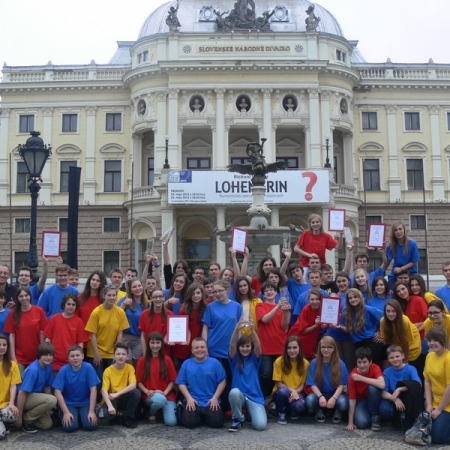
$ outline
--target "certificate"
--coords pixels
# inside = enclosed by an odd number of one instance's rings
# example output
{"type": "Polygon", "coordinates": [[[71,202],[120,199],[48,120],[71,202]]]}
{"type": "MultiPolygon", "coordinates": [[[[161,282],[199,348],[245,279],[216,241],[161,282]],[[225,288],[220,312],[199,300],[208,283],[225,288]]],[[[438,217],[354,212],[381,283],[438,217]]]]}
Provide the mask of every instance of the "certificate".
{"type": "Polygon", "coordinates": [[[62,233],[58,231],[42,231],[42,256],[49,257],[59,257],[61,254],[61,237],[62,233]]]}
{"type": "Polygon", "coordinates": [[[382,223],[378,224],[372,223],[369,227],[368,246],[375,248],[384,248],[385,244],[385,235],[386,225],[382,223]]]}
{"type": "Polygon", "coordinates": [[[188,342],[188,320],[189,316],[185,315],[179,316],[167,316],[168,322],[168,342],[175,343],[183,343],[188,342]]]}
{"type": "Polygon", "coordinates": [[[163,244],[167,244],[169,241],[172,235],[174,234],[175,230],[171,225],[165,233],[164,233],[160,239],[163,243],[163,244]]]}
{"type": "Polygon", "coordinates": [[[341,299],[332,297],[323,297],[322,299],[320,315],[320,322],[324,324],[328,324],[337,325],[339,324],[340,316],[340,307],[341,299]]]}
{"type": "Polygon", "coordinates": [[[247,245],[247,230],[242,229],[234,227],[232,230],[231,248],[232,248],[238,253],[245,253],[245,249],[247,245]]]}
{"type": "Polygon", "coordinates": [[[151,239],[147,239],[146,248],[146,254],[150,256],[151,255],[154,253],[154,245],[155,239],[153,238],[149,238],[151,239]]]}
{"type": "Polygon", "coordinates": [[[331,231],[343,231],[345,226],[345,210],[343,209],[330,209],[329,212],[329,223],[328,230],[331,231]]]}

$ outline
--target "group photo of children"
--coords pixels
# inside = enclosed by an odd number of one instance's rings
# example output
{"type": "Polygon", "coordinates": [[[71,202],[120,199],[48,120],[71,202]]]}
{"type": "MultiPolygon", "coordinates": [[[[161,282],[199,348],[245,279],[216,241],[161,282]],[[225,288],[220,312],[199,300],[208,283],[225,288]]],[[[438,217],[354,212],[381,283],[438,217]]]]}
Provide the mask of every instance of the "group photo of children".
{"type": "MultiPolygon", "coordinates": [[[[450,261],[443,264],[442,271],[447,283],[434,292],[428,291],[425,280],[418,273],[419,253],[417,243],[408,237],[404,222],[391,223],[385,248],[377,249],[382,265],[368,272],[369,258],[365,253],[355,254],[348,245],[344,267],[336,269],[325,260],[326,251],[341,247],[342,235],[337,239],[324,231],[320,215],[312,214],[293,249],[284,247],[281,267],[269,255],[260,260],[255,274],[248,273],[250,251],[247,247],[241,259],[230,247],[231,267],[222,267],[212,260],[207,267],[190,268],[185,260],[169,261],[168,239],[162,241],[162,265],[155,254],[146,254],[142,276],[134,268],[110,270],[109,280],[101,270],[91,271],[84,287],[78,288],[78,272],[61,263],[55,267],[55,284],[45,288],[45,280],[31,286],[32,269],[24,265],[18,272],[18,285],[0,284],[0,441],[15,427],[28,434],[60,426],[64,432],[95,431],[101,424],[134,428],[140,423],[193,428],[201,425],[236,433],[245,426],[263,432],[271,421],[280,427],[313,417],[317,424],[341,424],[350,432],[366,428],[375,432],[391,426],[407,437],[420,428],[417,423],[428,419],[426,436],[435,444],[450,444],[450,261]],[[177,317],[186,319],[185,339],[172,341],[171,327],[177,317]],[[322,304],[338,304],[336,322],[325,321],[322,304]]],[[[0,278],[10,276],[8,266],[0,265],[0,278]]],[[[42,261],[47,275],[48,260],[42,261]]]]}

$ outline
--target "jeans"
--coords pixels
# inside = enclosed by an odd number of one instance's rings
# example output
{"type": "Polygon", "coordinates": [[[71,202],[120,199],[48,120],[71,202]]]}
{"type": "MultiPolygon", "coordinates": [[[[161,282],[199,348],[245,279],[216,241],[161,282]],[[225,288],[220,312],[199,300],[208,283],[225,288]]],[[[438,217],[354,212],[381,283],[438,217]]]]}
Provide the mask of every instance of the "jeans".
{"type": "Polygon", "coordinates": [[[125,413],[124,416],[126,419],[135,420],[135,412],[139,403],[141,396],[141,391],[137,389],[134,389],[130,391],[111,401],[112,404],[116,410],[116,414],[114,416],[108,412],[108,407],[105,403],[104,407],[105,417],[109,420],[114,419],[119,409],[125,409],[125,413]]]}
{"type": "Polygon", "coordinates": [[[113,363],[113,359],[102,359],[99,366],[95,366],[93,362],[94,358],[90,357],[85,358],[93,367],[100,381],[100,382],[97,386],[97,402],[100,402],[102,399],[101,389],[103,378],[103,372],[113,363]]]}
{"type": "Polygon", "coordinates": [[[186,409],[187,404],[185,402],[183,405],[182,418],[182,425],[188,428],[193,428],[202,424],[203,421],[206,426],[214,428],[221,428],[224,423],[224,415],[223,410],[221,407],[217,410],[213,411],[209,406],[201,407],[197,405],[195,411],[190,411],[186,409]]]}
{"type": "Polygon", "coordinates": [[[230,362],[228,358],[219,358],[215,358],[220,362],[226,374],[226,385],[220,397],[221,402],[221,406],[224,412],[230,411],[231,408],[229,404],[228,397],[230,391],[230,387],[232,382],[232,372],[230,362]]]}
{"type": "Polygon", "coordinates": [[[446,444],[450,443],[450,412],[444,411],[436,418],[438,419],[433,420],[431,435],[433,444],[446,444]]]}
{"type": "MultiPolygon", "coordinates": [[[[307,410],[311,414],[317,413],[320,408],[319,402],[319,398],[316,394],[312,393],[307,396],[305,401],[307,410]]],[[[335,403],[335,408],[342,412],[348,410],[349,403],[347,395],[341,394],[337,399],[335,403]]],[[[334,393],[323,393],[324,397],[328,400],[332,397],[334,393]]]]}
{"type": "Polygon", "coordinates": [[[274,385],[272,378],[273,374],[273,366],[275,361],[278,357],[278,355],[261,355],[261,359],[259,371],[259,379],[262,392],[265,398],[271,395],[274,385]]]}
{"type": "Polygon", "coordinates": [[[150,415],[155,415],[159,409],[163,410],[164,423],[168,426],[177,426],[177,421],[175,411],[176,405],[174,401],[167,400],[167,399],[164,395],[159,393],[155,393],[154,395],[146,399],[146,404],[150,409],[150,415]]]}
{"type": "Polygon", "coordinates": [[[267,417],[264,406],[263,404],[259,404],[245,397],[239,389],[235,388],[230,391],[229,396],[229,402],[231,407],[232,413],[233,418],[238,421],[242,422],[244,421],[244,417],[242,413],[242,409],[246,408],[251,417],[251,422],[253,428],[260,431],[265,429],[267,426],[267,417]]]}
{"type": "Polygon", "coordinates": [[[379,415],[379,410],[381,399],[381,390],[373,386],[369,385],[367,391],[367,397],[364,398],[356,402],[354,414],[354,423],[358,429],[365,429],[371,427],[371,416],[375,415],[379,415]]]}
{"type": "Polygon", "coordinates": [[[306,410],[304,394],[299,393],[299,400],[291,401],[290,403],[289,399],[291,392],[286,386],[281,387],[275,392],[274,397],[278,413],[282,413],[285,414],[289,411],[291,416],[296,417],[298,416],[306,410]]]}
{"type": "MultiPolygon", "coordinates": [[[[82,425],[85,430],[89,431],[93,431],[97,429],[97,425],[92,425],[88,418],[89,409],[89,405],[79,406],[70,405],[66,405],[73,417],[73,419],[68,427],[61,424],[63,431],[68,432],[72,432],[77,430],[79,426],[79,418],[81,421],[82,425]]],[[[62,421],[64,415],[60,409],[60,417],[62,421]]]]}

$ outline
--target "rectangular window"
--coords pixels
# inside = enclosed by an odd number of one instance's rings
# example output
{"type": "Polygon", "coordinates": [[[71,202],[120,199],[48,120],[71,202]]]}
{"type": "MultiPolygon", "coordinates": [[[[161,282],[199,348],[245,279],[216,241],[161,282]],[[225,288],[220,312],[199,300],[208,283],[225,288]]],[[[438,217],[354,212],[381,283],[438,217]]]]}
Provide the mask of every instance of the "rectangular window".
{"type": "Polygon", "coordinates": [[[77,132],[77,127],[78,115],[76,114],[63,114],[62,117],[62,132],[77,132]]]}
{"type": "Polygon", "coordinates": [[[27,262],[29,253],[27,252],[21,252],[18,251],[14,252],[14,273],[17,274],[20,267],[27,265],[27,262]]]}
{"type": "Polygon", "coordinates": [[[367,255],[368,253],[369,260],[369,264],[367,270],[368,273],[372,272],[379,268],[380,267],[382,263],[382,259],[379,253],[375,250],[368,250],[367,255]]]}
{"type": "Polygon", "coordinates": [[[17,164],[17,176],[16,193],[26,193],[28,189],[28,173],[25,162],[20,162],[20,160],[17,164]]]}
{"type": "Polygon", "coordinates": [[[58,223],[58,228],[60,232],[68,232],[68,218],[59,218],[58,223]]]}
{"type": "Polygon", "coordinates": [[[207,170],[211,168],[210,163],[210,158],[187,158],[187,168],[191,170],[207,170]]]}
{"type": "Polygon", "coordinates": [[[425,230],[426,228],[426,217],[423,215],[411,215],[410,218],[410,224],[411,230],[425,230]]]}
{"type": "Polygon", "coordinates": [[[280,157],[276,157],[276,161],[284,161],[288,163],[288,169],[298,169],[298,158],[296,157],[286,157],[278,156],[280,157]]]}
{"type": "Polygon", "coordinates": [[[362,112],[362,129],[365,130],[376,130],[378,129],[377,120],[377,113],[375,112],[362,112]]]}
{"type": "Polygon", "coordinates": [[[70,167],[74,167],[78,166],[76,161],[61,161],[60,168],[60,193],[64,193],[69,191],[69,173],[70,167]]]}
{"type": "Polygon", "coordinates": [[[405,130],[420,130],[420,113],[418,112],[405,112],[405,130]]]}
{"type": "Polygon", "coordinates": [[[120,252],[118,251],[104,251],[103,254],[103,270],[105,273],[109,273],[114,267],[120,267],[120,252]]]}
{"type": "Polygon", "coordinates": [[[447,131],[450,131],[450,112],[447,112],[447,131]]]}
{"type": "Polygon", "coordinates": [[[336,59],[340,61],[345,62],[346,60],[346,53],[340,50],[336,50],[336,59]]]}
{"type": "Polygon", "coordinates": [[[418,264],[418,272],[422,274],[426,274],[428,272],[427,249],[419,249],[419,252],[420,260],[418,264]]]}
{"type": "Polygon", "coordinates": [[[153,186],[154,182],[154,159],[153,157],[149,157],[148,160],[148,186],[153,186]]]}
{"type": "Polygon", "coordinates": [[[380,190],[380,180],[379,159],[364,159],[363,164],[364,190],[375,191],[380,190]]]}
{"type": "Polygon", "coordinates": [[[31,219],[29,218],[16,218],[15,221],[15,233],[29,233],[30,231],[31,219]]]}
{"type": "Polygon", "coordinates": [[[22,133],[30,133],[28,132],[34,131],[34,115],[20,115],[19,118],[19,132],[22,133]]]}
{"type": "Polygon", "coordinates": [[[366,216],[366,230],[368,230],[370,224],[375,223],[380,224],[378,223],[382,223],[382,216],[378,215],[373,215],[371,216],[366,216]]]}
{"type": "Polygon", "coordinates": [[[233,157],[232,156],[230,164],[252,164],[252,163],[251,159],[247,158],[233,157]]]}
{"type": "Polygon", "coordinates": [[[106,232],[120,232],[120,218],[104,218],[104,224],[103,231],[106,232]]]}
{"type": "Polygon", "coordinates": [[[120,113],[107,113],[106,116],[106,131],[121,131],[122,127],[122,114],[120,113]]]}
{"type": "Polygon", "coordinates": [[[68,264],[68,251],[61,251],[61,257],[63,261],[63,264],[68,264]]]}
{"type": "Polygon", "coordinates": [[[121,192],[121,161],[105,161],[105,171],[104,188],[104,192],[121,192]]]}
{"type": "Polygon", "coordinates": [[[422,159],[406,159],[407,167],[407,180],[408,190],[422,190],[424,186],[423,161],[422,159]]]}
{"type": "Polygon", "coordinates": [[[192,271],[198,265],[202,265],[208,264],[211,259],[211,239],[208,238],[204,239],[185,239],[183,243],[184,253],[184,258],[188,264],[192,271]]]}

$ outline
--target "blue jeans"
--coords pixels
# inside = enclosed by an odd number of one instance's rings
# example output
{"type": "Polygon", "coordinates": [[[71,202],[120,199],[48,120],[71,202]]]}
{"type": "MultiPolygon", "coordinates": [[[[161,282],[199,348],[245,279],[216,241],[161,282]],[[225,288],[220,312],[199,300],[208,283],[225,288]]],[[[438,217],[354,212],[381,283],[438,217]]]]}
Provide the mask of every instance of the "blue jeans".
{"type": "Polygon", "coordinates": [[[278,413],[287,414],[285,413],[290,412],[290,415],[295,417],[298,416],[306,410],[305,403],[305,399],[302,393],[299,394],[299,399],[291,402],[289,400],[291,393],[287,387],[283,386],[276,391],[274,395],[274,401],[275,401],[278,413]]]}
{"type": "MultiPolygon", "coordinates": [[[[70,405],[66,405],[72,415],[74,419],[71,422],[69,426],[61,425],[64,432],[72,432],[77,430],[79,426],[79,418],[81,421],[82,425],[85,430],[89,431],[93,431],[97,429],[97,425],[92,425],[88,418],[89,409],[89,405],[79,406],[70,405]]],[[[63,413],[60,409],[60,413],[61,420],[63,417],[63,413]]]]}
{"type": "Polygon", "coordinates": [[[231,407],[233,419],[242,422],[245,420],[241,409],[246,408],[251,417],[252,428],[260,431],[265,429],[267,426],[267,417],[264,406],[263,404],[259,404],[245,397],[238,388],[233,388],[229,394],[229,402],[231,407]]]}
{"type": "Polygon", "coordinates": [[[259,371],[259,376],[260,384],[263,395],[265,398],[271,395],[274,385],[272,378],[273,374],[273,367],[275,360],[279,357],[276,355],[261,355],[261,361],[259,371]]]}
{"type": "Polygon", "coordinates": [[[152,397],[148,397],[146,400],[146,404],[150,409],[150,415],[155,415],[160,408],[163,412],[164,421],[165,425],[170,426],[177,426],[177,421],[175,413],[176,405],[174,401],[168,400],[164,395],[159,393],[155,393],[152,397]]]}
{"type": "Polygon", "coordinates": [[[358,429],[365,429],[371,427],[371,416],[375,415],[379,415],[379,410],[381,399],[381,390],[373,386],[369,385],[367,391],[367,397],[364,398],[356,402],[354,414],[354,422],[358,429]]]}
{"type": "Polygon", "coordinates": [[[432,437],[432,442],[435,444],[446,444],[450,443],[450,412],[444,411],[436,418],[438,419],[433,420],[431,435],[432,437]]]}
{"type": "MultiPolygon", "coordinates": [[[[316,394],[312,393],[307,396],[305,401],[307,410],[311,414],[317,413],[320,408],[319,402],[319,398],[316,394]]],[[[337,399],[335,403],[335,408],[342,412],[348,410],[349,403],[348,398],[346,394],[341,394],[337,399]]],[[[323,393],[324,397],[328,400],[332,397],[334,393],[323,393]]]]}

